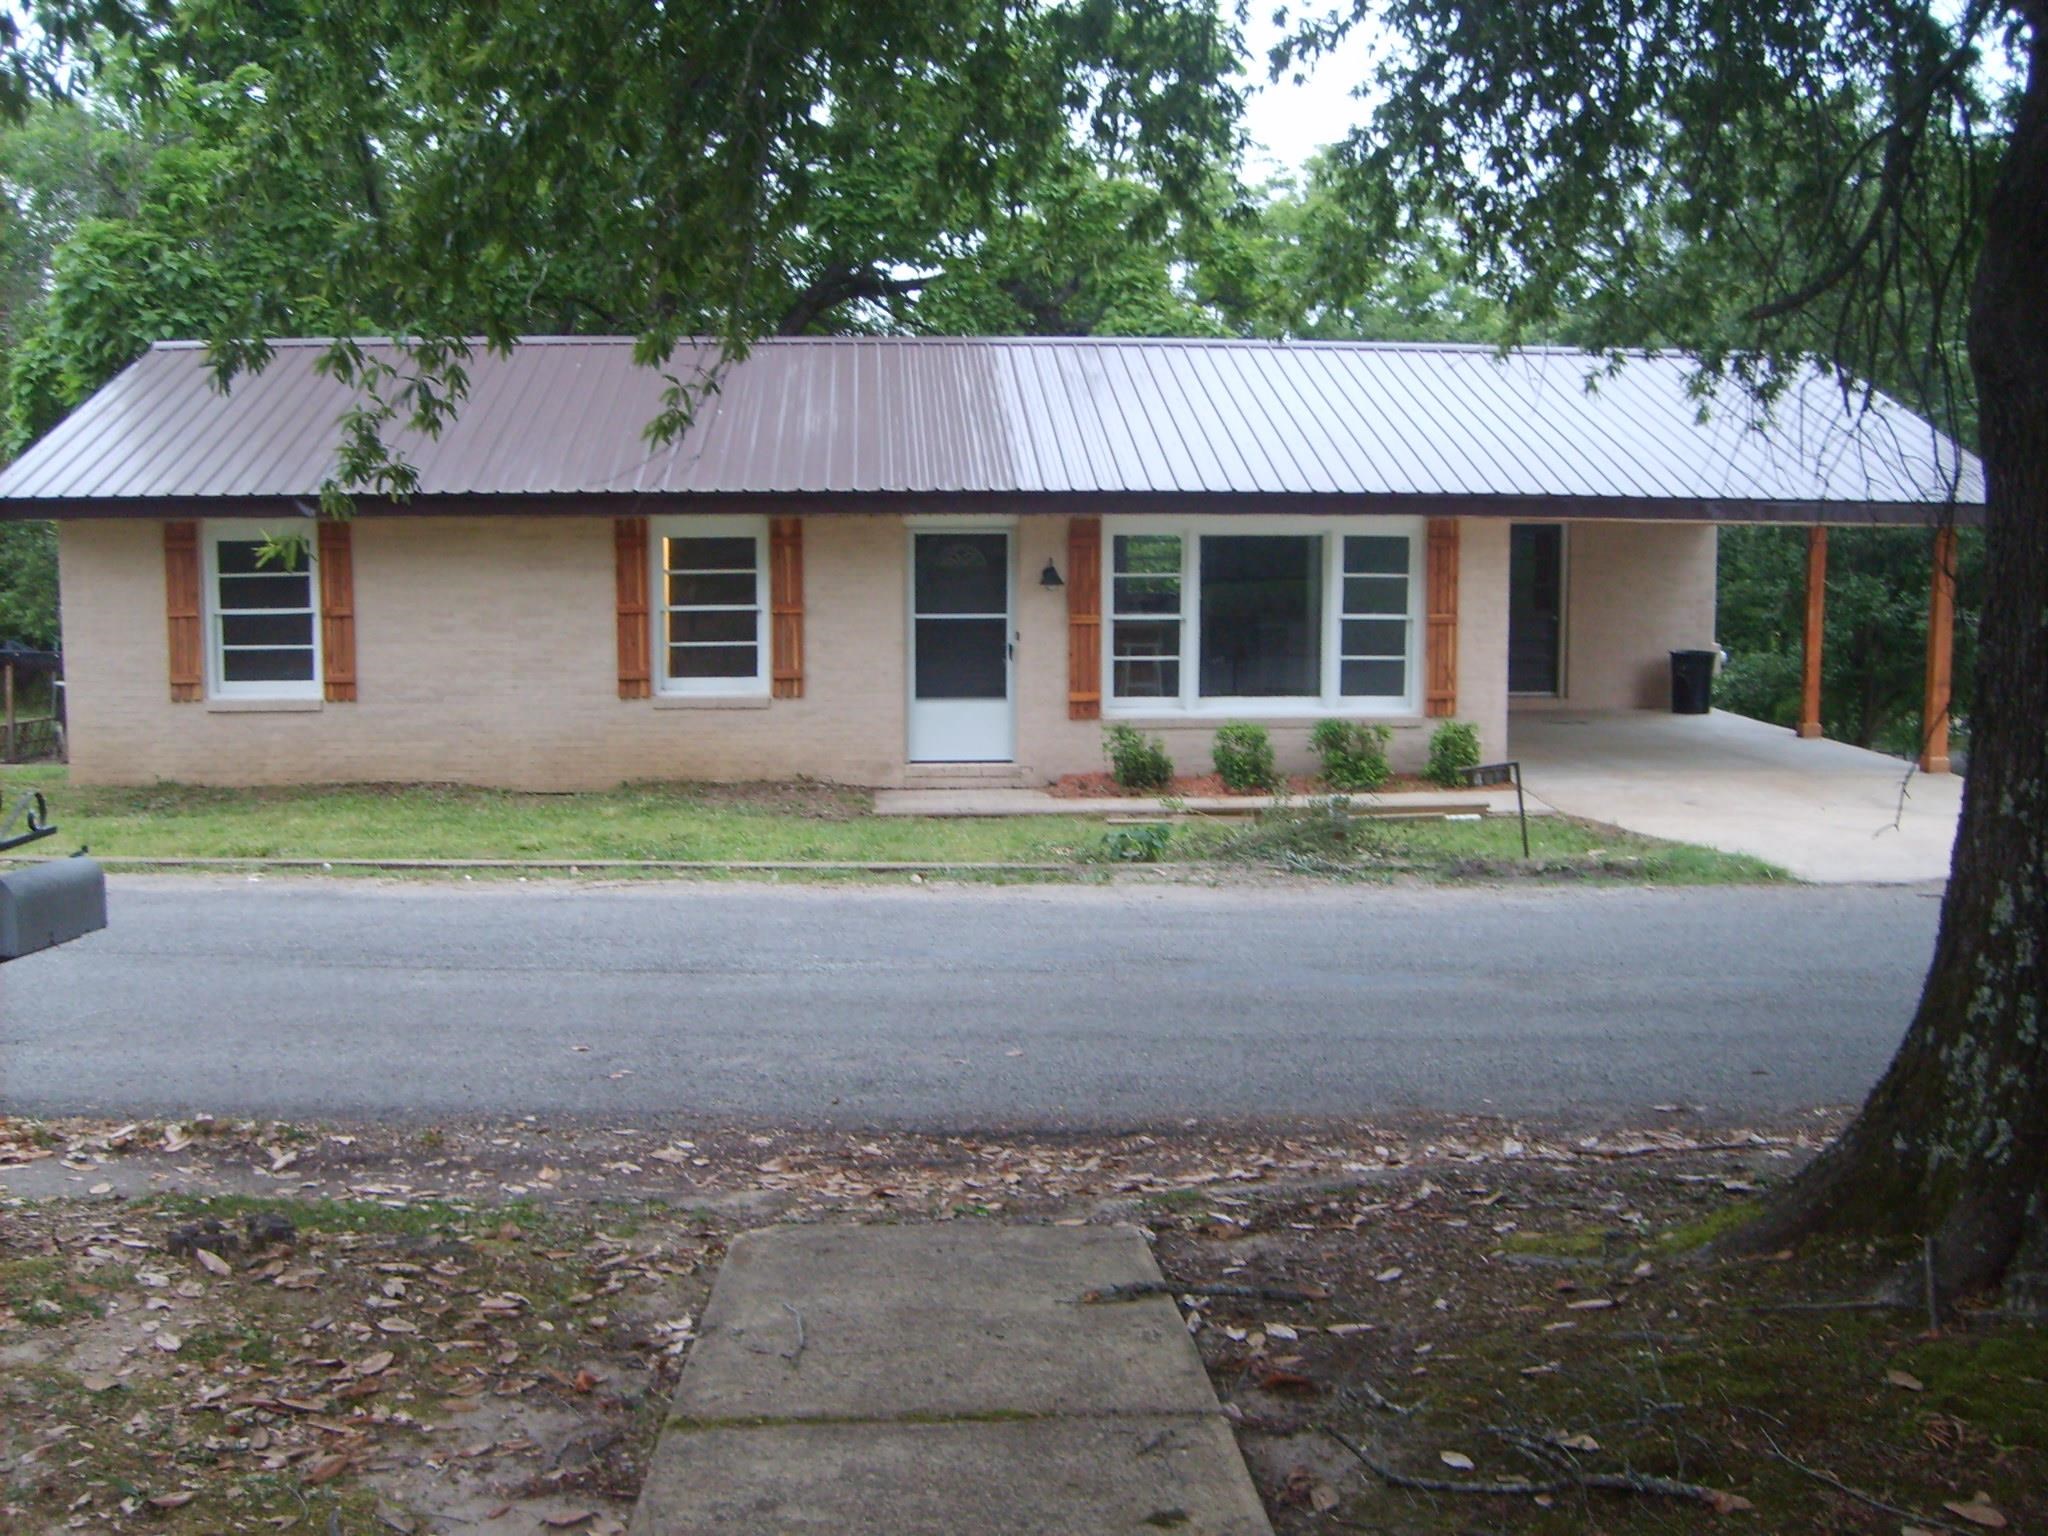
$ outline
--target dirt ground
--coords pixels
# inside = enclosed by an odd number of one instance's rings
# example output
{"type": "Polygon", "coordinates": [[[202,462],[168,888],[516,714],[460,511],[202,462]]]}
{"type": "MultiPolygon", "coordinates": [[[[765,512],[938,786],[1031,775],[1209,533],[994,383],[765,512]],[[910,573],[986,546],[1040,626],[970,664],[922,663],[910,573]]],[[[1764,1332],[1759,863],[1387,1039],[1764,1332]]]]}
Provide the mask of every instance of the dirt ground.
{"type": "Polygon", "coordinates": [[[521,1122],[426,1128],[0,1121],[0,1531],[13,1532],[607,1533],[618,1536],[725,1245],[738,1230],[777,1221],[1130,1221],[1150,1232],[1280,1533],[1654,1532],[1717,1522],[1754,1531],[2048,1530],[2048,1352],[2038,1328],[1965,1307],[1930,1332],[1924,1313],[1842,1309],[1885,1255],[1831,1252],[1709,1263],[1689,1253],[1812,1154],[1839,1117],[1744,1128],[1698,1126],[1674,1110],[1647,1127],[1554,1128],[1476,1120],[1231,1129],[1173,1126],[1118,1137],[938,1137],[521,1122]]]}

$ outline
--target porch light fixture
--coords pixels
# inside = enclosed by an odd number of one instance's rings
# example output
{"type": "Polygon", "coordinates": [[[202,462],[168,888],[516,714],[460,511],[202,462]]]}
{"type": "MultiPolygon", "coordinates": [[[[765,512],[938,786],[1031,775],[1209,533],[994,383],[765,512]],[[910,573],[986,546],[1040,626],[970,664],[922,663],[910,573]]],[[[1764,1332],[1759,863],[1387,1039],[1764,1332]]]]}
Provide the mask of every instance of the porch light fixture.
{"type": "Polygon", "coordinates": [[[1057,570],[1053,558],[1048,558],[1040,578],[1040,584],[1043,589],[1054,590],[1061,588],[1064,584],[1057,570]]]}

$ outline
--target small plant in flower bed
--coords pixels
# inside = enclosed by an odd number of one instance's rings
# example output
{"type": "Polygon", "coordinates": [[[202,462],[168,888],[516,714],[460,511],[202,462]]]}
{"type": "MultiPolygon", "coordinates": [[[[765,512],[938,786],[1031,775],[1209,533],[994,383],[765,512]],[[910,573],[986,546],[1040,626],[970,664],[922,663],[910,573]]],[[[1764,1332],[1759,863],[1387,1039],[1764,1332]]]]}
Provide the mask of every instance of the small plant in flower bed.
{"type": "Polygon", "coordinates": [[[1425,776],[1432,783],[1445,788],[1453,788],[1462,785],[1464,771],[1480,764],[1480,748],[1477,727],[1467,722],[1446,721],[1435,729],[1431,738],[1425,776]]]}
{"type": "Polygon", "coordinates": [[[1391,774],[1386,752],[1393,732],[1383,724],[1327,719],[1317,723],[1310,735],[1310,744],[1321,762],[1323,779],[1333,789],[1350,792],[1374,792],[1385,785],[1391,774]]]}
{"type": "Polygon", "coordinates": [[[1173,828],[1164,822],[1112,828],[1104,837],[1103,852],[1108,859],[1125,862],[1156,862],[1164,852],[1171,838],[1173,828]]]}
{"type": "Polygon", "coordinates": [[[1147,736],[1129,724],[1115,724],[1104,729],[1104,749],[1110,763],[1112,776],[1118,785],[1127,789],[1146,789],[1163,788],[1170,784],[1174,770],[1162,738],[1147,736]]]}
{"type": "Polygon", "coordinates": [[[1264,726],[1248,722],[1227,722],[1216,729],[1212,754],[1214,767],[1227,789],[1234,793],[1269,793],[1279,782],[1277,764],[1269,733],[1264,726]]]}

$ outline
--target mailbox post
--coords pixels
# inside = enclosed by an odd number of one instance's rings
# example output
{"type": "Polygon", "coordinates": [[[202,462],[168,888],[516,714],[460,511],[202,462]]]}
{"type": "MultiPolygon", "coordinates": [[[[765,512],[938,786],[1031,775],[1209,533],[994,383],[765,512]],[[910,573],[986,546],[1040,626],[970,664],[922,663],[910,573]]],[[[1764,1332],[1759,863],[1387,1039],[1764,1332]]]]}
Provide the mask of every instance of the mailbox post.
{"type": "MultiPolygon", "coordinates": [[[[104,873],[99,863],[83,856],[55,859],[0,873],[0,962],[11,961],[107,927],[104,873]]],[[[23,799],[0,827],[0,852],[53,836],[58,829],[47,821],[47,809],[40,792],[23,799]],[[16,834],[12,828],[26,818],[26,829],[16,834]]]]}

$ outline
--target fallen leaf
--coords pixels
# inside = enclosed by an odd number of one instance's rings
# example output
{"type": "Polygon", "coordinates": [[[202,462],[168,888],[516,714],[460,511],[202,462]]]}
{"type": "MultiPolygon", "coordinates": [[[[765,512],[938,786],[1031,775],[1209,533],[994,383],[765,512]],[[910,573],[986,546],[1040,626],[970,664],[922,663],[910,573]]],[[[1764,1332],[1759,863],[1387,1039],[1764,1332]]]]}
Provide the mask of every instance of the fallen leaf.
{"type": "Polygon", "coordinates": [[[388,1368],[395,1361],[395,1355],[389,1350],[380,1350],[369,1354],[355,1364],[354,1369],[359,1376],[376,1375],[388,1368]]]}
{"type": "Polygon", "coordinates": [[[1556,1444],[1565,1449],[1586,1452],[1596,1452],[1601,1448],[1599,1442],[1589,1434],[1580,1433],[1558,1438],[1556,1444]]]}
{"type": "Polygon", "coordinates": [[[1340,1497],[1330,1485],[1323,1483],[1315,1483],[1310,1492],[1310,1506],[1316,1513],[1326,1513],[1335,1508],[1340,1501],[1340,1497]]]}
{"type": "Polygon", "coordinates": [[[1294,1392],[1313,1393],[1319,1389],[1313,1379],[1304,1373],[1268,1364],[1257,1366],[1254,1371],[1254,1378],[1260,1388],[1272,1392],[1290,1391],[1294,1392]]]}
{"type": "Polygon", "coordinates": [[[1439,1459],[1443,1464],[1456,1470],[1467,1471],[1474,1470],[1475,1465],[1472,1459],[1463,1452],[1445,1450],[1439,1452],[1439,1459]]]}
{"type": "Polygon", "coordinates": [[[1989,1493],[1979,1490],[1969,1502],[1945,1501],[1944,1508],[1966,1521],[1990,1529],[2005,1529],[2009,1523],[2007,1518],[1992,1504],[1989,1493]]]}
{"type": "Polygon", "coordinates": [[[418,1530],[418,1524],[412,1517],[392,1507],[380,1505],[376,1512],[379,1522],[402,1536],[413,1536],[418,1530]]]}
{"type": "Polygon", "coordinates": [[[311,1487],[329,1482],[348,1468],[350,1460],[346,1455],[331,1454],[318,1457],[306,1463],[302,1475],[303,1482],[311,1487]]]}
{"type": "Polygon", "coordinates": [[[156,1348],[167,1353],[176,1353],[182,1348],[182,1340],[177,1334],[161,1331],[153,1336],[153,1342],[156,1348]]]}
{"type": "Polygon", "coordinates": [[[1611,1298],[1599,1297],[1572,1301],[1567,1304],[1568,1310],[1602,1310],[1614,1308],[1615,1303],[1611,1298]]]}
{"type": "Polygon", "coordinates": [[[1741,1495],[1723,1490],[1711,1490],[1708,1496],[1709,1507],[1719,1514],[1727,1514],[1749,1511],[1754,1507],[1751,1501],[1741,1495]]]}
{"type": "Polygon", "coordinates": [[[386,1317],[378,1320],[375,1326],[381,1331],[394,1334],[417,1334],[419,1330],[417,1325],[404,1318],[386,1317]]]}
{"type": "Polygon", "coordinates": [[[1885,1372],[1885,1381],[1891,1385],[1913,1392],[1920,1392],[1925,1390],[1923,1382],[1912,1374],[1900,1369],[1890,1369],[1885,1372]]]}
{"type": "Polygon", "coordinates": [[[89,1193],[96,1196],[111,1194],[113,1187],[111,1183],[103,1181],[90,1186],[89,1193]]]}
{"type": "Polygon", "coordinates": [[[89,1374],[80,1378],[81,1384],[90,1392],[96,1394],[103,1393],[114,1388],[118,1383],[112,1376],[89,1374]]]}
{"type": "Polygon", "coordinates": [[[205,1248],[195,1248],[193,1252],[194,1259],[202,1268],[217,1276],[228,1276],[232,1274],[232,1267],[217,1254],[205,1248]]]}
{"type": "Polygon", "coordinates": [[[153,1507],[166,1510],[179,1508],[193,1501],[197,1494],[190,1490],[151,1496],[147,1501],[153,1507]]]}
{"type": "Polygon", "coordinates": [[[1391,1267],[1378,1273],[1375,1278],[1378,1283],[1384,1284],[1399,1280],[1404,1273],[1401,1267],[1391,1267]]]}
{"type": "Polygon", "coordinates": [[[542,1517],[542,1524],[547,1527],[557,1529],[571,1528],[593,1520],[597,1514],[593,1509],[592,1510],[570,1511],[542,1517]]]}

